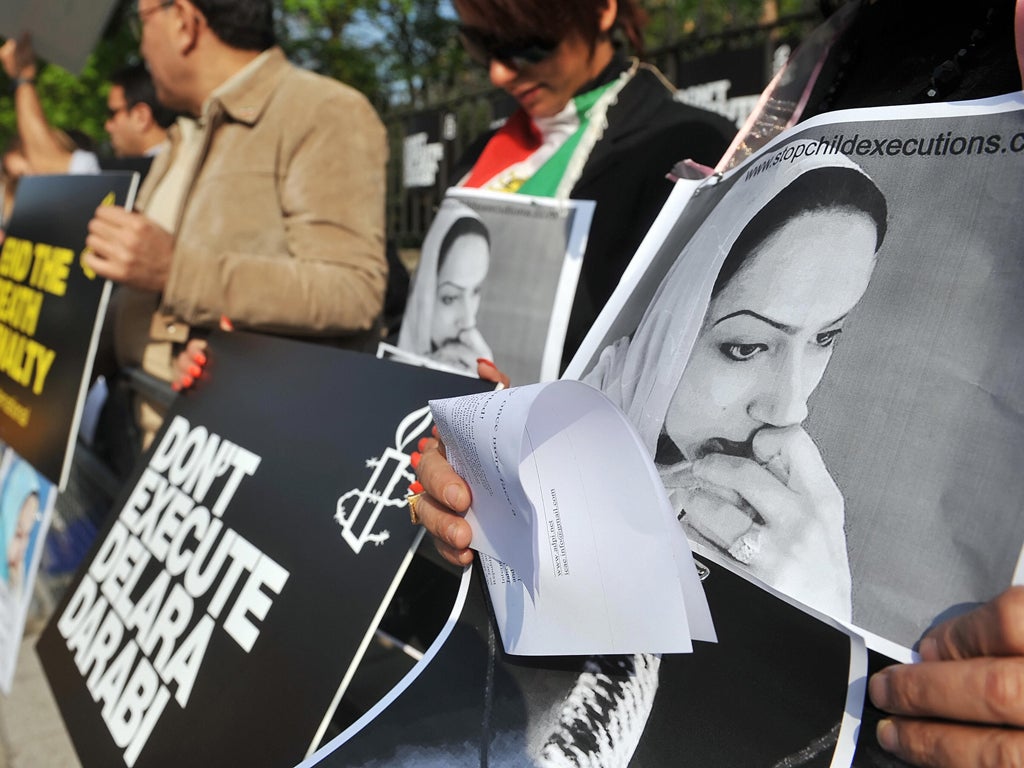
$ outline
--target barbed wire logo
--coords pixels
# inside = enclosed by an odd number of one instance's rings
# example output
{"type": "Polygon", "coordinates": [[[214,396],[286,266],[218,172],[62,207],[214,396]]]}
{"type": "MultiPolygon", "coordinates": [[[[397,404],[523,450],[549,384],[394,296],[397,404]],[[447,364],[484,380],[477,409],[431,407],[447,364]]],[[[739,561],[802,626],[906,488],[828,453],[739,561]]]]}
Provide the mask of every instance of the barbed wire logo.
{"type": "Polygon", "coordinates": [[[337,501],[334,519],[342,529],[342,536],[357,556],[368,543],[378,547],[390,538],[390,530],[375,530],[379,519],[386,509],[406,506],[405,490],[416,477],[411,468],[411,456],[404,450],[422,435],[428,432],[433,420],[428,405],[409,413],[403,418],[396,429],[394,446],[386,447],[381,455],[367,460],[366,467],[373,471],[362,489],[353,488],[341,496],[337,501]],[[353,506],[349,510],[348,505],[353,502],[353,506]]]}

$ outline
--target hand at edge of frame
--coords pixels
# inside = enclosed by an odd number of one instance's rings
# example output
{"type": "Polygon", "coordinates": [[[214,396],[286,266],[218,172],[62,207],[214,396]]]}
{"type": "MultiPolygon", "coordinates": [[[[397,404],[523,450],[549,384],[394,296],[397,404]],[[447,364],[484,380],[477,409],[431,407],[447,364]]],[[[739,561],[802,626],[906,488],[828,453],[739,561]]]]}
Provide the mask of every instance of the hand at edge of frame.
{"type": "Polygon", "coordinates": [[[993,766],[1024,767],[1024,586],[1014,587],[966,614],[943,623],[927,633],[920,644],[921,663],[893,666],[876,673],[868,683],[872,703],[893,715],[878,723],[877,736],[882,747],[909,763],[930,768],[968,768],[993,766]]]}

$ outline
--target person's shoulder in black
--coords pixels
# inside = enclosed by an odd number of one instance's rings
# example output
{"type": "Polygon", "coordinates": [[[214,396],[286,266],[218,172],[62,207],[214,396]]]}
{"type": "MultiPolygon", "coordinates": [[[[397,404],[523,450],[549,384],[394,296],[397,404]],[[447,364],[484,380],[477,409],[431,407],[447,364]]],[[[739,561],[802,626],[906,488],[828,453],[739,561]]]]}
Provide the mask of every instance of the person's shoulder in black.
{"type": "Polygon", "coordinates": [[[679,160],[688,158],[712,167],[719,159],[736,132],[736,126],[720,114],[679,102],[675,97],[675,89],[656,68],[641,63],[631,80],[621,91],[608,113],[607,128],[588,159],[587,168],[577,185],[583,184],[601,171],[606,158],[614,157],[617,153],[639,151],[664,166],[664,157],[673,158],[665,168],[665,173],[679,160]]]}

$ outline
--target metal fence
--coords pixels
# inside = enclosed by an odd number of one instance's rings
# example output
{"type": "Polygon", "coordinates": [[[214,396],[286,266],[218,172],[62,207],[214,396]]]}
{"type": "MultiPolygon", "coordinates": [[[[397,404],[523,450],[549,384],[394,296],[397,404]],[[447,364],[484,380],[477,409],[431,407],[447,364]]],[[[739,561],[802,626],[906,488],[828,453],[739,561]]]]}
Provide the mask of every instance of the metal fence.
{"type": "MultiPolygon", "coordinates": [[[[502,91],[491,89],[440,101],[422,109],[394,111],[385,118],[391,151],[388,169],[387,228],[389,239],[401,248],[418,248],[446,188],[459,181],[451,175],[459,159],[473,139],[493,128],[512,112],[516,104],[502,91]]],[[[651,51],[647,58],[679,88],[678,99],[717,110],[741,123],[753,102],[792,48],[822,19],[816,12],[784,17],[774,24],[732,30],[714,35],[688,37],[674,44],[651,51]]]]}

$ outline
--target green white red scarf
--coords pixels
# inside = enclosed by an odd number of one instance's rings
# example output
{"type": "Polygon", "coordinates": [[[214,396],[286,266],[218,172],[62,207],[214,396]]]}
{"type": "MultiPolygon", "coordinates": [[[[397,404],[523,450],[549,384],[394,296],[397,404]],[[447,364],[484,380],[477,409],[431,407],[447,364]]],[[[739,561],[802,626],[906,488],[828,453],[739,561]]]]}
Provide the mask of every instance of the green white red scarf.
{"type": "Polygon", "coordinates": [[[549,118],[531,119],[523,109],[517,110],[487,144],[462,186],[503,192],[562,198],[568,197],[590,153],[606,128],[606,112],[637,69],[635,65],[613,81],[574,97],[559,114],[549,118]]]}

